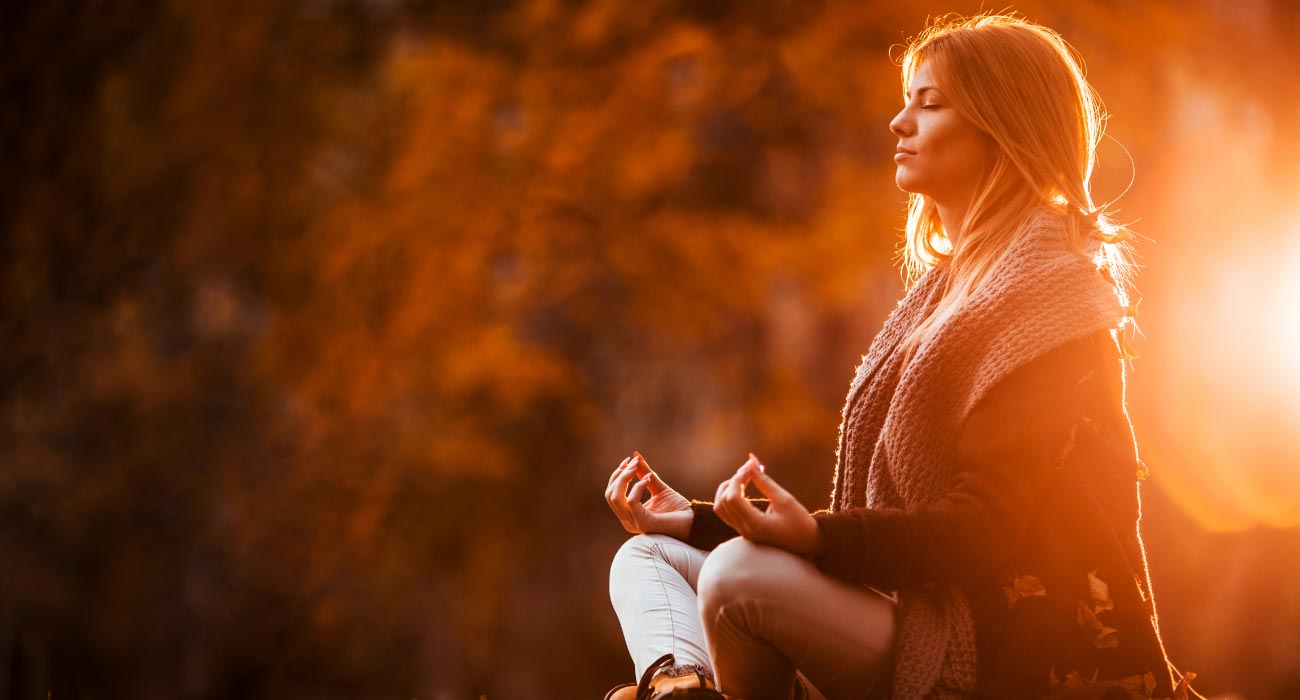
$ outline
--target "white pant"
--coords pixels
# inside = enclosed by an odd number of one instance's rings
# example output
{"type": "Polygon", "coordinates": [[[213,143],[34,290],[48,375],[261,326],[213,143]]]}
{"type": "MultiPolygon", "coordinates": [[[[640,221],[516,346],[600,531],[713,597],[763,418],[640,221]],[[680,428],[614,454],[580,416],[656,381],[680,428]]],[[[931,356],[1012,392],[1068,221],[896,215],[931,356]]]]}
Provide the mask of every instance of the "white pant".
{"type": "Polygon", "coordinates": [[[892,663],[895,629],[894,601],[875,591],[824,574],[804,557],[735,537],[709,553],[664,535],[638,535],[629,539],[616,554],[611,568],[610,595],[635,666],[636,679],[663,653],[674,653],[676,665],[699,664],[714,671],[720,691],[748,700],[789,699],[797,671],[826,698],[861,700],[892,663]]]}

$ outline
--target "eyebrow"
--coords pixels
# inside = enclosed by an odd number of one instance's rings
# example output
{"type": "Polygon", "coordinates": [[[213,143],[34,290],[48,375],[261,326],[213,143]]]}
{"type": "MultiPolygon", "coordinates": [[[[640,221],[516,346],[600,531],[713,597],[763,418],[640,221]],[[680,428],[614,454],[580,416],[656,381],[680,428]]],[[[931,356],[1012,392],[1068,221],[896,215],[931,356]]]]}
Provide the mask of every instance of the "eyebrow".
{"type": "MultiPolygon", "coordinates": [[[[928,85],[920,87],[916,91],[915,98],[919,99],[923,94],[929,91],[939,92],[937,86],[928,85]]],[[[913,94],[909,91],[906,95],[907,99],[913,99],[913,94]]]]}

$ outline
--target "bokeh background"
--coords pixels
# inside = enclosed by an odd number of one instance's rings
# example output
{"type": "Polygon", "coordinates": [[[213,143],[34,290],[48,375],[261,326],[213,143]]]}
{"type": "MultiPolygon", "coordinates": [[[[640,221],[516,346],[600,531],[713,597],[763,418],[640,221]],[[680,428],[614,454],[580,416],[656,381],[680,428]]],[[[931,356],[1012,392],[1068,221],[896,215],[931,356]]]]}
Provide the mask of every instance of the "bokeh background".
{"type": "MultiPolygon", "coordinates": [[[[0,5],[3,171],[0,181],[0,698],[594,698],[633,673],[607,596],[607,563],[624,536],[601,497],[608,473],[634,448],[686,495],[703,498],[753,450],[811,508],[827,504],[840,406],[856,363],[903,290],[894,259],[904,218],[887,123],[902,103],[894,57],[931,14],[980,11],[977,2],[598,0],[46,1],[0,5]]],[[[1145,537],[1167,648],[1203,693],[1244,700],[1300,697],[1300,89],[1300,8],[1286,0],[1024,1],[1013,8],[1062,32],[1080,51],[1113,116],[1096,183],[1097,199],[1115,204],[1140,237],[1142,312],[1128,399],[1149,479],[1143,484],[1145,537]]]]}

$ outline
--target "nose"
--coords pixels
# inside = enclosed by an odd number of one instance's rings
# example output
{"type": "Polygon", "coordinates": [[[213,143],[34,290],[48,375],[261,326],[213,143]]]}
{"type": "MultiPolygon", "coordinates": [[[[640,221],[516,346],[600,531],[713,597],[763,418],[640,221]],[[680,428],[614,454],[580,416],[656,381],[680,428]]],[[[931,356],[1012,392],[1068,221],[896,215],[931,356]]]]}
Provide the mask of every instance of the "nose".
{"type": "Polygon", "coordinates": [[[904,107],[891,121],[889,125],[891,132],[897,136],[902,137],[910,135],[913,131],[914,126],[911,121],[907,116],[907,111],[904,107]]]}

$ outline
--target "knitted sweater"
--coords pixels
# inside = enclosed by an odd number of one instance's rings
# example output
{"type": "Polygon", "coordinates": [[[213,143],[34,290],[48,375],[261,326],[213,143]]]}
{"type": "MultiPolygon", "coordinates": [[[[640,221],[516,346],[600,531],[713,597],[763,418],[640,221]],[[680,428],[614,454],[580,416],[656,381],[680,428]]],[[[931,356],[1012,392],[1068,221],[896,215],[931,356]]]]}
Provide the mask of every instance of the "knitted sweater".
{"type": "MultiPolygon", "coordinates": [[[[816,514],[829,548],[816,562],[827,571],[898,594],[899,624],[891,696],[897,700],[987,697],[1042,697],[1049,689],[1049,679],[1106,669],[1101,678],[1141,677],[1149,671],[1155,690],[1168,693],[1169,682],[1136,525],[1136,491],[1132,510],[1098,508],[1082,494],[1098,471],[1136,473],[1136,452],[1123,406],[1121,367],[1097,352],[1115,352],[1106,330],[1118,325],[1124,311],[1113,289],[1091,262],[1092,248],[1081,256],[1067,250],[1064,227],[1054,214],[1045,211],[1031,217],[982,291],[903,367],[895,346],[927,315],[942,292],[947,269],[937,267],[922,278],[892,314],[859,367],[845,404],[830,511],[816,514]],[[1110,611],[1093,631],[1108,630],[1107,645],[1119,628],[1126,643],[1121,650],[1093,645],[1067,659],[1048,654],[1026,667],[1008,647],[1023,641],[1015,630],[1037,630],[1040,596],[1084,618],[1075,601],[1089,601],[1089,574],[1112,581],[1115,601],[1127,601],[1122,622],[1110,611]],[[1053,511],[1070,513],[1071,522],[1052,522],[1053,511]],[[1036,622],[1008,624],[1009,612],[1036,622]],[[1092,420],[1082,413],[1085,404],[1098,408],[1092,420]],[[1022,592],[1036,603],[1015,605],[1022,592]]],[[[698,505],[692,539],[704,538],[714,519],[698,505]]],[[[1058,626],[1037,646],[1074,649],[1058,626]]],[[[1123,482],[1107,483],[1121,488],[1098,501],[1121,501],[1123,482]]],[[[1089,621],[1100,621],[1091,605],[1089,621]]]]}

